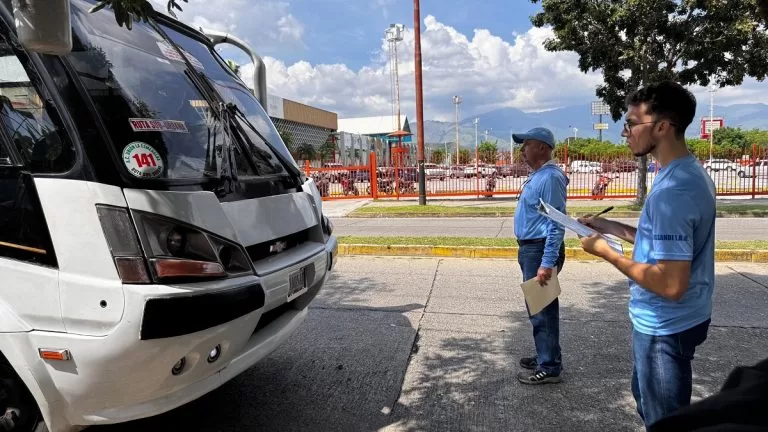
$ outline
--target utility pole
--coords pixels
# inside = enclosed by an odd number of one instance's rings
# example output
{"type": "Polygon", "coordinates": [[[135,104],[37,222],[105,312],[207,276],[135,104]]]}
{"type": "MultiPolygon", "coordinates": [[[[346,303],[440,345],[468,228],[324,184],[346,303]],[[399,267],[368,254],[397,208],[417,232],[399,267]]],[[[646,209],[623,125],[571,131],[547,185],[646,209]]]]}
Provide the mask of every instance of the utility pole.
{"type": "Polygon", "coordinates": [[[456,164],[459,165],[460,163],[459,157],[460,151],[460,141],[459,118],[459,106],[462,102],[461,96],[455,95],[453,98],[453,102],[455,106],[455,116],[456,138],[456,164]]]}
{"type": "Polygon", "coordinates": [[[479,117],[474,118],[475,134],[475,155],[476,167],[476,171],[477,173],[478,161],[478,131],[479,117]]]}
{"type": "Polygon", "coordinates": [[[423,110],[422,64],[421,42],[420,19],[420,7],[419,0],[414,0],[414,26],[415,48],[415,79],[416,101],[416,110],[418,129],[418,144],[417,158],[419,169],[419,205],[426,205],[426,188],[424,162],[424,133],[423,110]]]}
{"type": "MultiPolygon", "coordinates": [[[[398,61],[397,48],[397,43],[403,41],[403,34],[405,26],[401,24],[391,24],[389,28],[385,30],[386,39],[389,45],[390,67],[390,77],[392,81],[394,95],[392,95],[396,108],[396,129],[399,133],[402,127],[401,123],[399,81],[398,61]]],[[[398,134],[398,142],[397,146],[398,150],[402,148],[402,136],[398,134]]],[[[397,152],[395,158],[399,161],[403,153],[397,152]]]]}
{"type": "Polygon", "coordinates": [[[714,125],[714,94],[717,88],[716,85],[712,84],[709,89],[710,95],[710,107],[709,130],[709,138],[710,142],[709,151],[709,160],[711,161],[713,157],[713,147],[714,125]]]}
{"type": "Polygon", "coordinates": [[[510,165],[514,165],[514,143],[513,134],[514,134],[513,130],[510,130],[510,150],[511,148],[510,155],[511,155],[510,160],[510,165]]]}

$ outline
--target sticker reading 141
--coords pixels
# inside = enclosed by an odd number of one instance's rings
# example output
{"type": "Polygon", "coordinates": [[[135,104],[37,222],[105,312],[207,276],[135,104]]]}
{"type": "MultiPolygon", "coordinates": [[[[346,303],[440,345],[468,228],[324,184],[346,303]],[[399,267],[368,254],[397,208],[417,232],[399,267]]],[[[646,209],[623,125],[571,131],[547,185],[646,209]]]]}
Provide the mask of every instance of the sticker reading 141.
{"type": "Polygon", "coordinates": [[[158,177],[162,174],[164,167],[163,161],[159,153],[151,146],[145,143],[136,141],[129,144],[123,151],[123,160],[125,165],[132,175],[141,178],[154,178],[158,177]]]}

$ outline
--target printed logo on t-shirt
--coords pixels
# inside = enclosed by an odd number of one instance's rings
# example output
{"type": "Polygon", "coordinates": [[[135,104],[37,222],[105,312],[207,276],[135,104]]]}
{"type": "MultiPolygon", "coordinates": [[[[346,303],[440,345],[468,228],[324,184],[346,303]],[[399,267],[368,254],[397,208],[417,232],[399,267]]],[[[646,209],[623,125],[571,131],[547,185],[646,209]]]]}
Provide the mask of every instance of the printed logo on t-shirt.
{"type": "Polygon", "coordinates": [[[653,237],[654,240],[663,241],[688,241],[689,236],[688,235],[676,234],[654,234],[653,237]]]}

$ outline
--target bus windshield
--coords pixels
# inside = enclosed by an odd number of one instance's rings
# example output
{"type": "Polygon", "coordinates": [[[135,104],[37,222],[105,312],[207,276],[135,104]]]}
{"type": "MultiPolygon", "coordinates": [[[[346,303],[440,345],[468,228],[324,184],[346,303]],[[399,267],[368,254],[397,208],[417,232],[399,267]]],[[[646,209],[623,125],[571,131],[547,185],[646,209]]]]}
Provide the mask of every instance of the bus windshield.
{"type": "MultiPolygon", "coordinates": [[[[141,179],[200,179],[219,176],[223,165],[228,161],[231,173],[243,177],[289,175],[271,148],[265,144],[250,152],[230,139],[229,124],[224,124],[215,117],[204,95],[196,85],[185,59],[199,71],[206,71],[205,64],[217,61],[209,54],[180,52],[149,24],[137,21],[131,30],[114,25],[114,15],[106,9],[95,13],[87,12],[94,3],[82,0],[72,0],[73,50],[67,57],[76,70],[109,134],[121,164],[132,175],[141,179]]],[[[271,123],[264,113],[266,123],[271,123]]]]}

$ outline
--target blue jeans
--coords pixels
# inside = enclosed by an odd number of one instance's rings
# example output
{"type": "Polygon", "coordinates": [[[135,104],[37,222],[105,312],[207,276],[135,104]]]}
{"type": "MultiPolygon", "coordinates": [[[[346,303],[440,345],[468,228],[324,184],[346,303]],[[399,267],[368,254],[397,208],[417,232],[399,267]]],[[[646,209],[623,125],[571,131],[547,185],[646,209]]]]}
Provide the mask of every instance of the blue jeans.
{"type": "Polygon", "coordinates": [[[646,427],[681,408],[689,405],[692,392],[692,362],[696,347],[706,340],[710,319],[689,329],[675,334],[663,336],[651,336],[634,330],[632,339],[634,362],[631,389],[637,405],[637,410],[646,427]]]}
{"type": "MultiPolygon", "coordinates": [[[[531,316],[529,311],[529,316],[533,329],[533,334],[536,351],[537,369],[557,377],[562,372],[561,348],[559,342],[559,298],[555,300],[535,315],[531,316]]],[[[518,262],[522,271],[524,281],[536,277],[544,252],[544,243],[520,244],[518,255],[518,262]]],[[[558,260],[556,264],[557,272],[561,272],[565,259],[565,247],[563,242],[561,246],[558,260]]],[[[528,306],[526,302],[526,310],[528,306]]]]}

